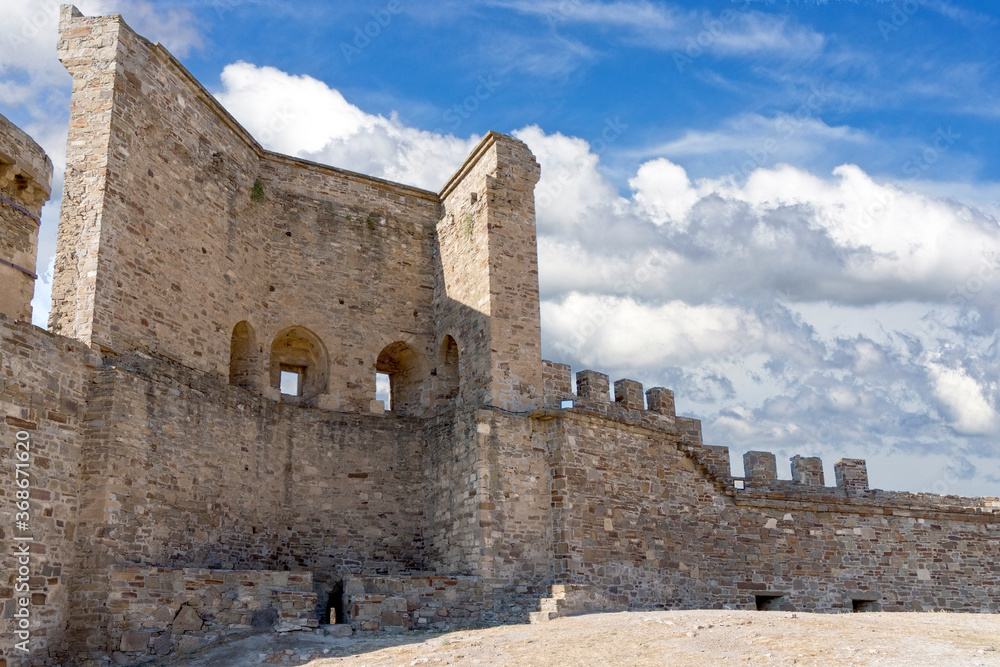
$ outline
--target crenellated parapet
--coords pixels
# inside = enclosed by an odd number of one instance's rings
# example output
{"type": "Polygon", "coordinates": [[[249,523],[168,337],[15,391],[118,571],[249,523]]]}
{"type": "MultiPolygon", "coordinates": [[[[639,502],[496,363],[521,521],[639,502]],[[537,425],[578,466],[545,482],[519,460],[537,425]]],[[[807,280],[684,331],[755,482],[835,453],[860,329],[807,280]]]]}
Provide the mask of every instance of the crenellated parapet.
{"type": "Polygon", "coordinates": [[[592,370],[581,370],[576,373],[576,393],[572,391],[572,371],[571,366],[542,360],[543,405],[547,408],[559,408],[596,413],[679,433],[688,441],[700,443],[700,421],[675,416],[674,392],[662,387],[655,387],[644,391],[642,383],[629,379],[621,379],[614,382],[612,399],[612,385],[608,375],[592,370]]]}
{"type": "MultiPolygon", "coordinates": [[[[791,458],[791,480],[779,480],[777,473],[776,458],[773,453],[760,451],[748,451],[743,454],[744,478],[733,478],[737,488],[752,489],[814,487],[825,488],[825,482],[822,461],[819,457],[804,457],[797,455],[791,458]]],[[[840,459],[834,465],[836,480],[836,487],[850,491],[868,491],[868,479],[865,459],[840,459]]]]}
{"type": "Polygon", "coordinates": [[[629,379],[620,379],[613,383],[614,398],[609,376],[593,370],[582,370],[576,373],[576,393],[572,389],[572,368],[568,365],[542,360],[542,378],[544,407],[551,410],[560,409],[571,413],[599,415],[613,420],[660,431],[681,450],[685,452],[714,478],[719,485],[728,488],[733,486],[730,470],[730,453],[728,447],[703,445],[701,420],[676,416],[674,391],[663,387],[654,387],[644,391],[642,383],[629,379]]]}

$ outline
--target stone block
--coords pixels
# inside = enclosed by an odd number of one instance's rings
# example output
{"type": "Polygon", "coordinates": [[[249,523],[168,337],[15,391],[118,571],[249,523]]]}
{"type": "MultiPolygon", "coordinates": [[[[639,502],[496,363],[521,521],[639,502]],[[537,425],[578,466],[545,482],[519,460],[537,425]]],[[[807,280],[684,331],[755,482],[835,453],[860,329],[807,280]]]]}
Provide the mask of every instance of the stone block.
{"type": "Polygon", "coordinates": [[[866,461],[862,459],[842,459],[837,461],[834,466],[837,487],[852,489],[868,489],[869,487],[866,465],[866,461]]]}
{"type": "Polygon", "coordinates": [[[121,638],[119,650],[126,653],[146,652],[150,638],[150,634],[145,632],[131,631],[125,631],[121,638]]]}
{"type": "Polygon", "coordinates": [[[821,457],[803,457],[798,455],[791,458],[791,470],[793,482],[804,485],[819,486],[824,486],[824,476],[821,457]]]}
{"type": "Polygon", "coordinates": [[[193,608],[189,606],[183,606],[175,618],[171,626],[174,632],[181,633],[189,631],[199,631],[203,626],[203,621],[199,613],[193,608]]]}
{"type": "Polygon", "coordinates": [[[615,400],[620,406],[630,410],[644,410],[643,388],[642,384],[636,381],[628,379],[622,379],[616,381],[614,385],[615,395],[615,400]]]}
{"type": "Polygon", "coordinates": [[[751,479],[759,482],[773,480],[777,480],[776,463],[776,458],[774,454],[769,452],[753,451],[748,451],[743,455],[744,469],[744,475],[747,479],[751,479]]]}
{"type": "Polygon", "coordinates": [[[590,370],[582,370],[577,373],[577,394],[580,398],[601,401],[609,401],[609,377],[605,374],[590,370]]]}
{"type": "Polygon", "coordinates": [[[676,416],[675,411],[675,401],[673,391],[660,387],[655,387],[646,391],[646,398],[649,411],[659,414],[667,416],[672,418],[676,416]]]}

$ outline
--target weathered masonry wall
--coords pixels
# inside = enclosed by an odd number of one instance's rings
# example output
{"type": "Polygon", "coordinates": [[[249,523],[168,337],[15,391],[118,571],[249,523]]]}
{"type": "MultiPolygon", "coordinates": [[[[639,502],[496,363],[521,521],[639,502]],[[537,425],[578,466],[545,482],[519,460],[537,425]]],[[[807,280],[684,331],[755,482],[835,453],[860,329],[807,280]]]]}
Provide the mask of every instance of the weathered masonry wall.
{"type": "Polygon", "coordinates": [[[433,236],[440,206],[436,194],[264,151],[168,52],[135,34],[119,17],[81,17],[67,7],[63,15],[58,53],[75,78],[66,184],[67,197],[80,204],[63,210],[51,326],[55,331],[117,353],[139,350],[229,378],[233,333],[238,322],[248,323],[255,353],[242,382],[263,389],[273,385],[268,359],[272,341],[291,327],[303,327],[319,339],[328,367],[316,405],[368,413],[375,391],[375,363],[384,345],[404,341],[431,362],[437,349],[433,320],[433,236]]]}
{"type": "Polygon", "coordinates": [[[0,546],[0,596],[3,606],[0,616],[0,631],[6,639],[0,646],[0,658],[18,665],[23,653],[15,652],[14,639],[24,612],[20,600],[26,599],[33,654],[41,659],[64,650],[67,645],[66,628],[77,619],[69,604],[70,576],[74,566],[79,525],[78,471],[89,376],[100,363],[100,355],[75,341],[55,336],[24,322],[15,322],[0,313],[0,465],[5,483],[0,486],[0,546]],[[16,504],[25,501],[18,493],[28,490],[28,510],[23,510],[16,504]],[[29,549],[28,564],[17,554],[23,544],[29,549]],[[28,477],[16,473],[16,463],[28,464],[21,469],[28,477]],[[27,478],[28,489],[16,486],[27,478]],[[30,595],[23,595],[23,584],[28,585],[30,595]],[[26,528],[18,529],[17,521],[24,520],[26,528]]]}
{"type": "Polygon", "coordinates": [[[31,321],[31,303],[36,275],[37,238],[42,205],[49,199],[53,164],[39,146],[22,131],[0,114],[0,313],[19,320],[31,321]]]}
{"type": "MultiPolygon", "coordinates": [[[[797,482],[776,480],[773,455],[760,452],[747,454],[748,477],[734,480],[729,474],[728,455],[685,438],[673,428],[651,428],[650,413],[625,408],[628,392],[618,391],[620,401],[599,406],[582,399],[582,406],[563,413],[553,434],[553,509],[556,514],[556,567],[559,580],[607,592],[600,605],[622,608],[656,608],[755,607],[757,596],[778,597],[781,608],[815,611],[852,610],[856,601],[893,611],[945,610],[1000,612],[1000,500],[955,498],[868,490],[862,461],[838,461],[838,487],[822,487],[819,475],[809,474],[819,460],[795,458],[797,482]]],[[[585,371],[583,386],[605,376],[585,371]]],[[[629,380],[615,384],[623,391],[629,380]]]]}
{"type": "Polygon", "coordinates": [[[265,200],[262,207],[273,224],[269,241],[271,269],[266,318],[251,318],[265,347],[283,330],[296,324],[312,330],[325,345],[329,356],[328,396],[321,404],[331,409],[367,412],[375,395],[376,362],[383,348],[401,341],[421,354],[429,373],[439,345],[434,329],[433,234],[439,208],[436,194],[271,154],[261,163],[261,179],[265,200]]]}
{"type": "Polygon", "coordinates": [[[318,627],[312,577],[310,572],[270,572],[255,570],[215,570],[199,568],[172,568],[116,565],[111,567],[108,606],[111,612],[110,637],[114,661],[122,663],[135,663],[153,656],[189,653],[217,641],[254,632],[270,631],[273,626],[284,632],[318,627]]]}
{"type": "Polygon", "coordinates": [[[441,332],[456,335],[464,362],[462,369],[463,400],[514,410],[529,409],[540,405],[541,387],[540,327],[533,191],[541,172],[532,154],[522,142],[498,133],[488,133],[442,191],[443,217],[438,225],[437,250],[441,272],[436,289],[441,332]]]}
{"type": "MultiPolygon", "coordinates": [[[[79,547],[81,564],[74,607],[80,610],[102,610],[107,593],[107,568],[118,563],[240,569],[310,570],[320,582],[329,582],[347,573],[386,572],[420,566],[420,422],[399,416],[351,415],[281,404],[223,383],[214,376],[132,354],[115,360],[99,374],[91,403],[94,414],[81,474],[79,547]]],[[[77,640],[111,651],[102,632],[108,619],[101,618],[83,628],[77,640]]]]}
{"type": "Polygon", "coordinates": [[[84,18],[73,7],[63,6],[57,53],[74,78],[65,186],[66,202],[61,213],[50,329],[115,353],[138,349],[176,359],[201,370],[221,372],[227,365],[233,324],[265,308],[267,289],[266,222],[250,197],[259,162],[256,146],[199,86],[186,85],[187,74],[167,53],[135,34],[119,16],[84,18]]]}

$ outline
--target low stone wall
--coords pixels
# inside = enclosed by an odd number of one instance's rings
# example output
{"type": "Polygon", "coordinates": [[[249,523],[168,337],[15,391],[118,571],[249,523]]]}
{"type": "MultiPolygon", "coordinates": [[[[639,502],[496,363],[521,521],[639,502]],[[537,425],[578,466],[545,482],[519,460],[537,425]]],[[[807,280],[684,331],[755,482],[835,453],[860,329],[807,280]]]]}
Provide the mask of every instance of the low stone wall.
{"type": "Polygon", "coordinates": [[[347,579],[345,587],[346,607],[352,627],[358,632],[373,631],[401,632],[412,629],[449,629],[472,626],[527,622],[530,613],[538,610],[541,596],[547,595],[547,591],[538,591],[526,586],[513,587],[487,582],[478,577],[460,576],[436,576],[428,574],[375,577],[360,577],[347,579]]]}
{"type": "Polygon", "coordinates": [[[222,638],[255,632],[284,632],[318,627],[311,573],[240,570],[222,570],[115,565],[111,567],[108,606],[112,617],[109,632],[117,661],[137,662],[148,656],[161,656],[192,651],[222,638]]]}

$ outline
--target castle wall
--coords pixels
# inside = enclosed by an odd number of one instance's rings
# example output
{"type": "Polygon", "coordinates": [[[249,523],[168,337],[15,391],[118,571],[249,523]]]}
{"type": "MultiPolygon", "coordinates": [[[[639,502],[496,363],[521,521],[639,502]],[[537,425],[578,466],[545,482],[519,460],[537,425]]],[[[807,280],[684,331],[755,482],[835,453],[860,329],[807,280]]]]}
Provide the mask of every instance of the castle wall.
{"type": "Polygon", "coordinates": [[[217,103],[163,50],[134,33],[119,16],[83,18],[71,7],[63,7],[58,55],[74,78],[67,160],[65,197],[75,205],[63,207],[60,223],[50,329],[116,353],[139,349],[182,361],[193,368],[228,374],[230,337],[234,323],[260,313],[266,304],[268,275],[265,219],[250,195],[259,170],[256,145],[227,115],[219,113],[217,103]]]}
{"type": "MultiPolygon", "coordinates": [[[[553,469],[558,580],[606,592],[600,608],[755,608],[755,595],[780,595],[782,608],[810,611],[852,610],[852,600],[871,602],[888,611],[945,610],[991,612],[1000,610],[995,563],[1000,559],[1000,500],[951,498],[870,490],[845,479],[836,487],[776,480],[766,471],[738,481],[746,487],[737,489],[717,450],[686,440],[677,429],[650,428],[648,412],[624,410],[609,402],[604,414],[583,407],[562,414],[556,442],[558,464],[553,469]]],[[[838,470],[856,471],[858,462],[838,462],[838,470]]]]}
{"type": "Polygon", "coordinates": [[[381,349],[402,340],[424,357],[429,371],[437,348],[433,322],[433,235],[440,205],[436,194],[264,151],[168,52],[135,34],[119,17],[85,18],[65,11],[58,53],[75,78],[66,185],[67,197],[81,205],[65,208],[61,222],[51,329],[116,353],[142,351],[178,361],[189,367],[229,377],[233,328],[245,321],[254,331],[256,352],[245,379],[262,390],[273,384],[268,362],[272,340],[291,326],[306,327],[326,350],[325,390],[311,402],[328,408],[368,412],[375,393],[375,363],[381,349]]]}
{"type": "Polygon", "coordinates": [[[119,563],[234,569],[309,569],[319,581],[329,582],[340,573],[376,573],[420,566],[420,423],[405,417],[345,414],[285,405],[228,385],[213,376],[129,354],[102,371],[91,402],[95,427],[88,431],[81,476],[79,547],[81,551],[74,606],[102,616],[81,627],[76,641],[109,650],[102,629],[106,627],[107,570],[119,563]]]}
{"type": "Polygon", "coordinates": [[[52,163],[42,149],[26,134],[0,114],[0,313],[15,319],[30,321],[32,312],[31,303],[36,275],[37,242],[41,208],[50,195],[52,163]]]}
{"type": "MultiPolygon", "coordinates": [[[[393,342],[405,342],[420,354],[428,371],[436,362],[437,341],[434,333],[433,234],[439,208],[436,194],[271,154],[261,164],[266,216],[272,225],[269,238],[271,273],[265,320],[253,321],[265,346],[284,328],[294,325],[306,326],[324,342],[329,355],[328,397],[322,402],[327,408],[367,412],[375,395],[376,361],[382,349],[393,342]]],[[[433,405],[428,382],[426,404],[433,405]]]]}
{"type": "Polygon", "coordinates": [[[0,657],[12,664],[25,655],[14,647],[20,621],[26,608],[30,627],[30,648],[38,657],[65,651],[67,640],[66,629],[76,617],[69,605],[70,579],[74,566],[79,528],[78,464],[82,445],[88,378],[100,363],[100,356],[76,341],[55,336],[29,324],[13,321],[0,313],[0,455],[5,483],[0,486],[0,561],[0,598],[3,602],[0,630],[7,639],[0,647],[0,657]],[[26,491],[29,497],[27,511],[18,506],[26,491]],[[29,556],[19,555],[23,544],[29,549],[29,556]],[[26,527],[18,528],[18,521],[25,521],[26,527]]]}

